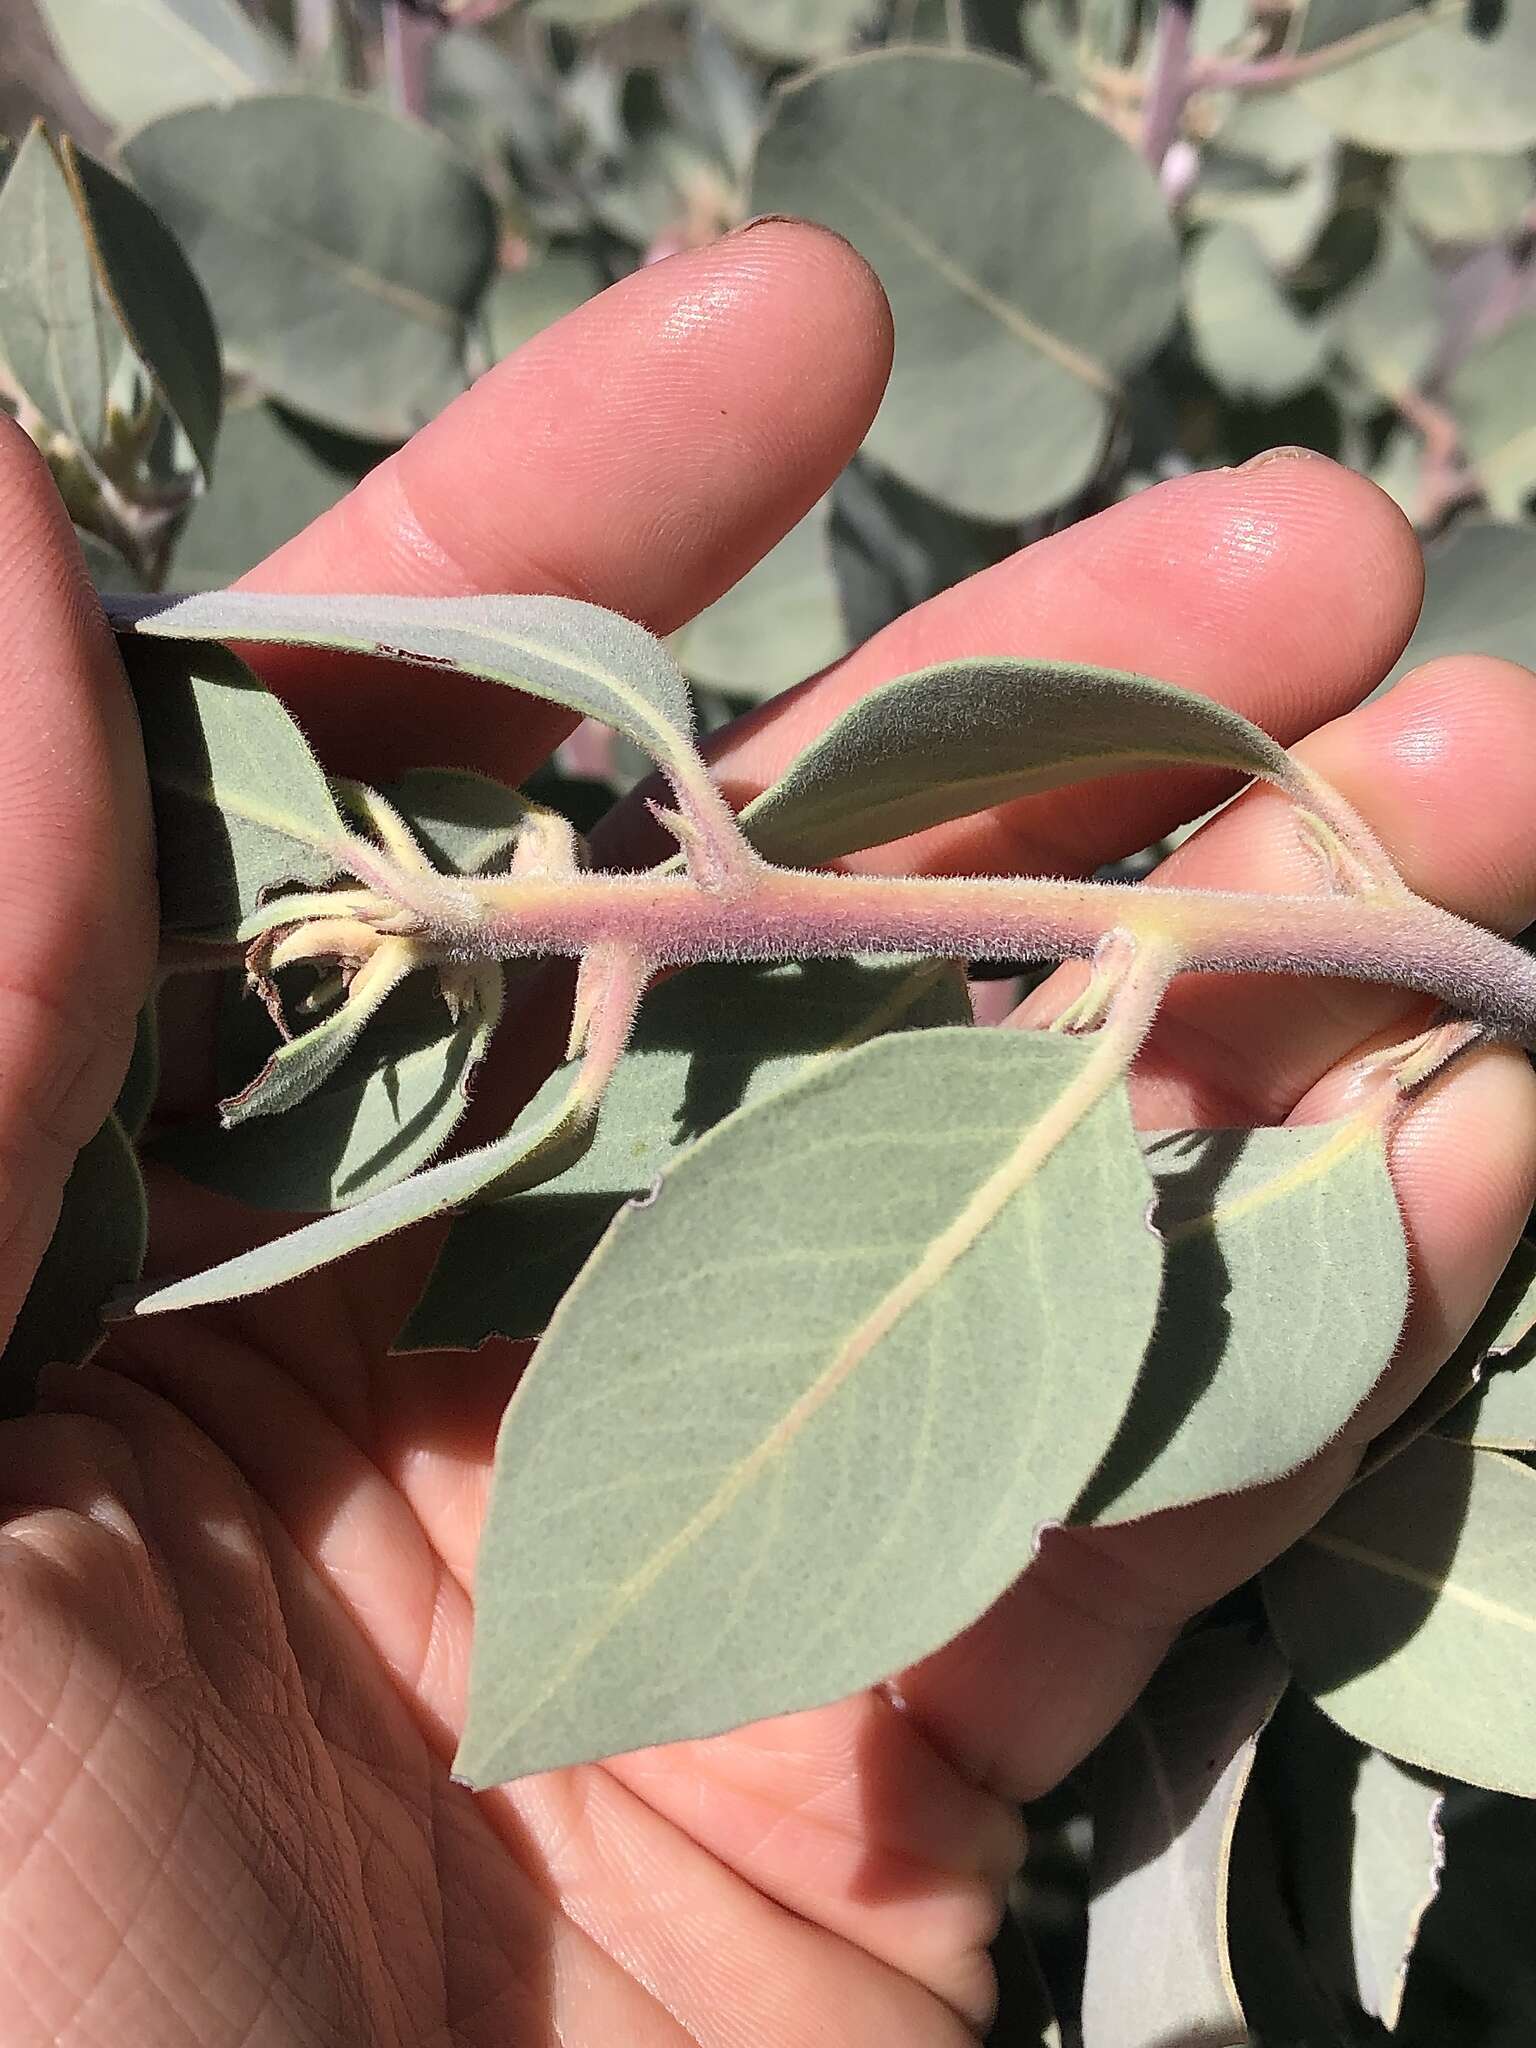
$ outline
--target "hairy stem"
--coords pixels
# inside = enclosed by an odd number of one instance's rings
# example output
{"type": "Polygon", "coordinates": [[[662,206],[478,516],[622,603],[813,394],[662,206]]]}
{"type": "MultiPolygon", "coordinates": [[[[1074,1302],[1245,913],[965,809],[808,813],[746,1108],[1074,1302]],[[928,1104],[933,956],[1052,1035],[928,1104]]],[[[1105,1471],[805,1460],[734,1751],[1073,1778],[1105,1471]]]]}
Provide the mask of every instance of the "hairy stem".
{"type": "Polygon", "coordinates": [[[479,900],[475,920],[434,921],[431,940],[452,958],[577,957],[602,944],[624,948],[657,968],[709,961],[837,957],[861,952],[912,951],[949,957],[1042,960],[1089,956],[1117,928],[1137,939],[1160,938],[1176,948],[1182,969],[1328,975],[1387,984],[1432,995],[1497,1036],[1536,1045],[1536,961],[1506,942],[1410,895],[1292,896],[1153,889],[1132,885],[1032,879],[986,880],[872,877],[790,871],[763,864],[746,884],[722,894],[681,876],[591,874],[571,880],[484,881],[462,885],[479,900]]]}

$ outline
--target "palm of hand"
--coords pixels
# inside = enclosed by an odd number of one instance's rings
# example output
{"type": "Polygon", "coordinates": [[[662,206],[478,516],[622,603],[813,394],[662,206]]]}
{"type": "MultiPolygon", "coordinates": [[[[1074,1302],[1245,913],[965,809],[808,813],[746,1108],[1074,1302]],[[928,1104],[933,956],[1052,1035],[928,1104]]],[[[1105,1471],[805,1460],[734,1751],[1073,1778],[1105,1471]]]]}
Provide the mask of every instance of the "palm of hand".
{"type": "MultiPolygon", "coordinates": [[[[985,1949],[1021,1845],[1011,1800],[1054,1783],[1121,1714],[1184,1619],[1293,1539],[1340,1487],[1364,1438],[1407,1402],[1477,1309],[1531,1203],[1536,1123],[1525,1063],[1490,1053],[1450,1081],[1407,1126],[1395,1166],[1418,1269],[1414,1313],[1398,1363],[1346,1440],[1280,1487],[1105,1535],[1063,1535],[986,1619],[900,1686],[714,1741],[547,1776],[475,1800],[448,1778],[468,1659],[470,1577],[496,1424],[520,1362],[512,1349],[394,1361],[386,1349],[430,1248],[396,1245],[269,1299],[137,1330],[84,1372],[51,1375],[42,1414],[0,1431],[0,1844],[0,2041],[237,2042],[959,2042],[985,2025],[992,1990],[985,1949]]],[[[867,273],[833,240],[780,223],[640,275],[523,352],[257,575],[269,587],[572,590],[671,628],[732,579],[826,486],[862,433],[884,377],[889,332],[867,273]],[[518,504],[498,491],[509,446],[520,456],[518,504]]],[[[732,793],[758,785],[835,707],[885,675],[961,652],[1034,651],[1159,672],[1221,695],[1290,741],[1355,701],[1396,656],[1418,601],[1414,544],[1383,499],[1328,465],[1295,463],[1151,492],[932,603],[731,738],[720,766],[732,793]]],[[[109,1102],[144,960],[147,887],[125,847],[141,808],[102,642],[46,577],[29,603],[36,650],[23,679],[98,771],[90,820],[46,871],[11,863],[0,903],[33,951],[0,991],[0,1130],[17,1132],[4,1196],[9,1299],[24,1289],[67,1158],[109,1102]]],[[[1519,765],[1530,681],[1496,662],[1447,663],[1315,736],[1308,756],[1361,803],[1420,891],[1487,922],[1518,926],[1536,913],[1536,812],[1519,765]]],[[[1148,1122],[1257,1121],[1336,1108],[1361,1043],[1405,1030],[1415,1010],[1389,993],[1225,985],[1176,1001],[1140,1079],[1148,1122]]],[[[537,708],[510,732],[487,732],[485,700],[409,677],[301,676],[275,658],[268,668],[336,768],[375,776],[448,756],[517,781],[555,736],[537,708]]],[[[891,852],[903,867],[1086,870],[1207,805],[1208,786],[1167,778],[1097,799],[1035,798],[891,852]]],[[[1180,853],[1184,880],[1283,887],[1296,854],[1273,804],[1249,797],[1180,853]]],[[[171,1187],[158,1198],[156,1264],[185,1271],[225,1251],[246,1222],[171,1187]]],[[[6,449],[24,561],[62,543],[30,463],[6,449]]],[[[38,786],[22,735],[0,760],[5,791],[38,786]]]]}

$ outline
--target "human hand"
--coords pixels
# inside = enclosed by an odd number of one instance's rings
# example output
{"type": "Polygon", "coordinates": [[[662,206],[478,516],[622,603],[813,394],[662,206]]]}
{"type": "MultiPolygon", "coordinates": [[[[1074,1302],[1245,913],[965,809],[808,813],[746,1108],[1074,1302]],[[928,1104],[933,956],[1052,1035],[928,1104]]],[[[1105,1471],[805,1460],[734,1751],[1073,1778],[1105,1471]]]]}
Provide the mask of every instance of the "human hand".
{"type": "MultiPolygon", "coordinates": [[[[1536,1188],[1536,1090],[1523,1055],[1495,1050],[1466,1063],[1405,1118],[1393,1160],[1416,1265],[1412,1315],[1394,1369],[1345,1438],[1281,1485],[1110,1531],[1053,1533],[1035,1567],[984,1620],[885,1694],[472,1797],[447,1777],[463,1707],[473,1562],[495,1429],[523,1354],[390,1358],[386,1346],[430,1259],[429,1235],[395,1242],[267,1298],[124,1328],[90,1368],[49,1375],[40,1413],[0,1432],[0,1974],[0,2043],[505,2043],[962,2043],[984,2029],[993,1989],[985,1950],[1021,1846],[1014,1802],[1056,1783],[1122,1714],[1186,1617],[1253,1572],[1321,1514],[1372,1433],[1406,1405],[1482,1305],[1536,1188]]],[[[286,590],[563,590],[671,629],[727,585],[825,489],[868,425],[888,366],[889,326],[875,285],[842,243],[773,222],[638,274],[525,349],[249,580],[286,590]]],[[[1535,697],[1525,673],[1491,660],[1440,661],[1380,702],[1352,711],[1407,639],[1421,588],[1413,536],[1373,488],[1324,461],[1192,477],[1144,494],[941,597],[723,739],[716,767],[734,800],[751,794],[848,699],[895,673],[966,653],[1038,654],[1134,668],[1211,692],[1302,750],[1363,811],[1420,893],[1501,929],[1536,917],[1535,697]]],[[[14,436],[0,446],[14,604],[0,762],[4,971],[0,976],[0,1311],[13,1311],[43,1244],[70,1154],[110,1106],[148,966],[152,904],[127,702],[39,466],[14,436]]],[[[1263,1122],[1335,1113],[1362,1045],[1410,1030],[1422,1006],[1386,990],[1204,979],[1174,994],[1135,1083],[1146,1123],[1263,1122]]],[[[428,758],[521,779],[560,736],[559,714],[439,677],[266,653],[261,661],[334,769],[379,780],[428,758]]],[[[1029,799],[862,858],[863,867],[1080,873],[1153,840],[1209,801],[1208,782],[1169,774],[1029,799]]],[[[1186,883],[1283,889],[1299,857],[1277,801],[1250,793],[1175,856],[1186,883]]],[[[169,1182],[156,1190],[155,1270],[190,1270],[237,1248],[250,1219],[169,1182]]]]}

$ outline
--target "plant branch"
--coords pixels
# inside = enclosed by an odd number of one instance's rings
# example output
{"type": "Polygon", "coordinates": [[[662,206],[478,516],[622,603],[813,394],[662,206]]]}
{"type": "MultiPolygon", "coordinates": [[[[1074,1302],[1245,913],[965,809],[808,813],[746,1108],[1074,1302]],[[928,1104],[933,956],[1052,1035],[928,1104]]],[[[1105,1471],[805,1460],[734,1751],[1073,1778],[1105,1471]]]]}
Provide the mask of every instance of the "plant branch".
{"type": "Polygon", "coordinates": [[[1142,107],[1141,152],[1154,172],[1158,172],[1177,134],[1180,120],[1192,86],[1191,42],[1194,0],[1160,0],[1155,26],[1150,74],[1142,107]]]}
{"type": "Polygon", "coordinates": [[[1112,930],[1164,940],[1177,949],[1182,969],[1324,975],[1382,983],[1430,994],[1500,1037],[1536,1045],[1536,963],[1520,949],[1414,896],[1389,894],[1290,896],[1141,888],[1137,885],[1033,879],[985,880],[879,877],[791,871],[762,864],[743,886],[721,895],[684,876],[593,874],[574,879],[485,880],[460,884],[478,906],[473,919],[434,918],[430,941],[454,959],[580,956],[601,945],[616,945],[644,958],[651,969],[713,961],[840,957],[859,952],[914,951],[948,957],[1041,960],[1089,957],[1112,930]]]}

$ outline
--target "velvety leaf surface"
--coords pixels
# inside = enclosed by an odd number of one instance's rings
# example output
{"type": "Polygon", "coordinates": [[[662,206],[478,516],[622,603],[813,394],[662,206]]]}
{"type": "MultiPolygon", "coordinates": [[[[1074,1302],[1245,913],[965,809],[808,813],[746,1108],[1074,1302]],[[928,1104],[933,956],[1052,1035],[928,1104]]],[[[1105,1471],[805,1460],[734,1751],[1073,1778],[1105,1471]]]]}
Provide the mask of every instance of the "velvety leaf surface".
{"type": "Polygon", "coordinates": [[[665,1173],[646,1205],[628,1207],[561,1307],[505,1418],[476,1578],[477,1631],[468,1719],[457,1768],[478,1785],[844,1697],[931,1650],[979,1615],[1028,1562],[1041,1523],[1064,1514],[1102,1448],[1105,1418],[1123,1406],[1155,1314],[1159,1253],[1143,1219],[1150,1190],[1119,1085],[1092,1102],[1095,1051],[1079,1041],[1011,1033],[936,1031],[887,1037],[799,1077],[765,1103],[730,1116],[665,1173]],[[1096,1246],[1095,1286],[1080,1286],[1083,1244],[1096,1246]]]}
{"type": "Polygon", "coordinates": [[[1408,1268],[1403,1233],[1380,1130],[1361,1120],[1303,1127],[1175,1133],[1151,1141],[1147,1157],[1159,1191],[1154,1220],[1167,1245],[1163,1301],[1140,1381],[1114,1442],[1078,1508],[1080,1518],[1110,1524],[1271,1481],[1301,1464],[1336,1435],[1383,1374],[1397,1345],[1408,1303],[1408,1268]]]}
{"type": "Polygon", "coordinates": [[[143,1184],[131,1142],[114,1115],[79,1153],[64,1191],[59,1221],[0,1358],[0,1412],[16,1416],[31,1404],[39,1371],[50,1362],[79,1363],[89,1355],[102,1336],[101,1311],[110,1298],[139,1278],[147,1238],[147,1212],[143,1184]]]}
{"type": "Polygon", "coordinates": [[[338,649],[466,672],[555,702],[614,727],[663,766],[692,760],[692,715],[684,680],[666,650],[642,627],[591,604],[551,595],[460,598],[302,597],[226,591],[197,595],[141,619],[137,631],[171,639],[214,638],[338,649]]]}
{"type": "MultiPolygon", "coordinates": [[[[394,1186],[441,1151],[464,1115],[474,1069],[486,1051],[493,1019],[483,1013],[455,1022],[427,976],[392,995],[351,1052],[306,1099],[300,1120],[257,1118],[224,1130],[210,1123],[175,1127],[158,1137],[151,1154],[196,1183],[267,1209],[310,1214],[356,1204],[394,1186]]],[[[271,1051],[273,1033],[259,1002],[232,993],[226,1004],[225,1065],[246,1080],[271,1051]]]]}
{"type": "MultiPolygon", "coordinates": [[[[635,1034],[607,1089],[595,1135],[580,1159],[537,1191],[477,1207],[454,1221],[425,1293],[399,1339],[401,1349],[475,1348],[492,1336],[529,1337],[542,1334],[561,1299],[626,1199],[643,1195],[688,1145],[735,1109],[760,1102],[806,1065],[888,1031],[967,1023],[971,1012],[964,982],[956,968],[941,961],[820,961],[772,967],[699,966],[662,982],[646,998],[635,1034]]],[[[570,1084],[569,1072],[552,1074],[531,1107],[548,1111],[570,1084]]]]}
{"type": "Polygon", "coordinates": [[[289,65],[279,45],[261,30],[236,0],[40,0],[40,11],[75,84],[112,126],[133,127],[178,109],[210,103],[225,104],[249,94],[281,86],[289,65]]]}
{"type": "Polygon", "coordinates": [[[959,510],[996,519],[1022,517],[1060,503],[1084,486],[1100,463],[1121,379],[1152,353],[1173,321],[1177,297],[1176,251],[1166,209],[1144,164],[1103,122],[1035,86],[1023,68],[980,56],[933,50],[897,50],[850,58],[811,72],[782,90],[759,148],[752,179],[752,209],[806,215],[844,233],[875,267],[891,300],[897,335],[894,373],[867,446],[903,479],[959,510]]]}
{"type": "Polygon", "coordinates": [[[61,147],[62,163],[90,241],[99,283],[135,356],[146,371],[165,410],[182,429],[204,476],[210,475],[222,411],[222,368],[219,343],[204,294],[172,235],[136,191],[65,139],[61,147]]]}
{"type": "Polygon", "coordinates": [[[1209,376],[1229,397],[1273,401],[1304,388],[1318,376],[1331,341],[1325,325],[1301,317],[1279,286],[1258,242],[1245,228],[1230,223],[1200,235],[1187,258],[1184,271],[1185,308],[1197,356],[1209,376]]]}
{"type": "Polygon", "coordinates": [[[144,735],[156,818],[162,922],[171,930],[230,931],[272,890],[287,882],[323,886],[337,874],[346,829],[323,774],[290,716],[249,670],[224,648],[196,643],[183,647],[150,644],[140,636],[155,627],[149,620],[122,640],[144,735]]]}
{"type": "Polygon", "coordinates": [[[1338,1724],[1362,1741],[1412,1764],[1527,1797],[1536,1796],[1536,1472],[1500,1453],[1475,1450],[1430,1433],[1349,1490],[1312,1533],[1269,1568],[1264,1577],[1265,1604],[1298,1680],[1338,1724]]]}
{"type": "MultiPolygon", "coordinates": [[[[151,1288],[122,1312],[146,1315],[236,1298],[276,1287],[418,1222],[465,1203],[516,1168],[536,1182],[540,1160],[550,1157],[555,1171],[564,1162],[577,1118],[569,1101],[540,1122],[525,1114],[510,1131],[491,1143],[434,1165],[401,1182],[393,1169],[377,1191],[269,1243],[204,1272],[151,1288]]],[[[434,1102],[444,1099],[445,1089],[440,1074],[431,1077],[434,1102]]],[[[349,1134],[363,1120],[358,1110],[347,1104],[349,1134]]],[[[243,1126],[241,1133],[281,1128],[273,1123],[243,1126]]],[[[309,1103],[308,1114],[326,1099],[323,1088],[309,1103]]]]}
{"type": "Polygon", "coordinates": [[[847,652],[852,642],[831,551],[831,497],[825,498],[729,591],[672,637],[670,647],[683,668],[696,682],[741,696],[764,699],[818,672],[847,652]]]}
{"type": "Polygon", "coordinates": [[[498,226],[491,198],[467,165],[431,131],[361,101],[273,95],[218,109],[197,107],[154,121],[123,145],[127,168],[181,242],[202,280],[229,355],[273,396],[349,432],[381,438],[403,437],[437,413],[465,384],[466,325],[492,275],[498,226]]]}
{"type": "Polygon", "coordinates": [[[1318,114],[1347,140],[1389,154],[1521,150],[1536,143],[1536,100],[1529,83],[1536,70],[1536,0],[1507,0],[1486,15],[1470,4],[1430,8],[1409,0],[1306,0],[1293,17],[1287,47],[1301,54],[1329,50],[1340,62],[1297,88],[1318,114]]]}
{"type": "Polygon", "coordinates": [[[975,659],[958,661],[895,679],[867,693],[824,730],[740,816],[752,842],[767,858],[813,865],[1035,792],[1169,760],[1284,781],[1291,773],[1285,752],[1257,728],[1209,698],[1143,677],[1073,664],[975,659]]]}
{"type": "Polygon", "coordinates": [[[1239,1626],[1206,1630],[1177,1647],[1093,1763],[1094,1848],[1082,2017],[1083,2048],[1164,2048],[1171,2043],[1233,2048],[1249,2039],[1227,1946],[1228,1879],[1234,1833],[1258,1738],[1286,1684],[1285,1666],[1272,1645],[1239,1626]]]}

